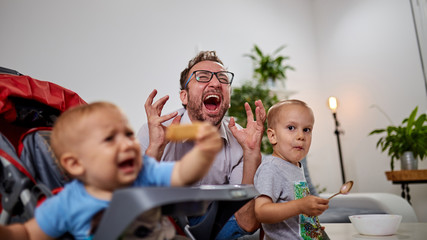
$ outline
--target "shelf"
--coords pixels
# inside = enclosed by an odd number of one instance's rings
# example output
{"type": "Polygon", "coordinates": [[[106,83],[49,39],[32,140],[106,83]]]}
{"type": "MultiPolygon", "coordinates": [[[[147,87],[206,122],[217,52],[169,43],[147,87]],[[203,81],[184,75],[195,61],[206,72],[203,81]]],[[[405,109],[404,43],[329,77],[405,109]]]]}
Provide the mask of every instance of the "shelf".
{"type": "Polygon", "coordinates": [[[389,171],[385,172],[387,177],[387,180],[392,181],[396,183],[402,183],[406,182],[410,183],[411,182],[415,183],[417,182],[421,183],[423,182],[427,182],[427,169],[422,169],[424,170],[407,170],[393,171],[389,171]]]}
{"type": "Polygon", "coordinates": [[[402,189],[401,196],[405,199],[411,204],[411,197],[409,191],[409,184],[418,183],[427,183],[427,169],[422,169],[424,170],[407,170],[393,171],[389,171],[385,172],[386,176],[387,176],[387,180],[392,181],[393,184],[401,184],[402,189]]]}

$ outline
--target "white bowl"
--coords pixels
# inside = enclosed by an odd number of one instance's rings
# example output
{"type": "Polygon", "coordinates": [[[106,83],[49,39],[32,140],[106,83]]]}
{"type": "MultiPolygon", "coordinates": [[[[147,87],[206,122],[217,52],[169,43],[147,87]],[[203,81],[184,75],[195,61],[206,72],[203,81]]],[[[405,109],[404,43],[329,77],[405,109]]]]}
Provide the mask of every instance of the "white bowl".
{"type": "Polygon", "coordinates": [[[402,217],[401,215],[381,214],[366,214],[364,215],[355,215],[349,216],[349,218],[355,228],[360,234],[367,235],[392,235],[396,233],[400,224],[402,217]]]}

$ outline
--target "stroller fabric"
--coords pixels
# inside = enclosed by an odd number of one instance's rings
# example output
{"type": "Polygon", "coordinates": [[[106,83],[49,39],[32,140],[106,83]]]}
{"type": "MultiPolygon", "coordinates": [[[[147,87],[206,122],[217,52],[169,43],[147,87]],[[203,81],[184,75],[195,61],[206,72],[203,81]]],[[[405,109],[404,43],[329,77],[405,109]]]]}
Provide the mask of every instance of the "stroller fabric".
{"type": "Polygon", "coordinates": [[[0,130],[11,142],[16,148],[18,144],[19,140],[23,133],[34,127],[51,127],[59,114],[64,111],[73,106],[87,104],[80,96],[72,91],[50,82],[38,80],[24,75],[19,76],[8,74],[0,74],[0,130]]]}
{"type": "Polygon", "coordinates": [[[61,187],[70,180],[64,171],[59,166],[59,164],[54,156],[50,146],[50,136],[51,130],[44,128],[35,128],[26,133],[19,145],[20,161],[21,159],[23,165],[26,166],[29,172],[36,182],[40,182],[47,186],[49,189],[53,190],[61,187]]]}
{"type": "Polygon", "coordinates": [[[65,173],[59,168],[50,147],[50,136],[51,128],[59,115],[68,108],[87,103],[80,96],[72,91],[50,82],[38,80],[9,69],[0,68],[0,179],[0,189],[2,208],[0,223],[5,224],[12,221],[14,216],[19,221],[24,221],[32,217],[37,203],[42,198],[51,195],[54,190],[61,187],[69,180],[65,173]]]}

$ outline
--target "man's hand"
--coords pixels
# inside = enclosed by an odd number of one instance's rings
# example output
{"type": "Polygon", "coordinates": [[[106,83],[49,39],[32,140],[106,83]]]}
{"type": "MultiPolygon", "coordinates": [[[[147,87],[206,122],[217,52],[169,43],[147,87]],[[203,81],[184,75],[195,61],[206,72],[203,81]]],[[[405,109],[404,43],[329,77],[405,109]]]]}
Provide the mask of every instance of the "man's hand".
{"type": "Polygon", "coordinates": [[[150,94],[147,99],[144,105],[147,117],[147,122],[149,130],[149,136],[150,142],[145,153],[150,156],[156,158],[154,159],[160,160],[163,153],[165,147],[168,142],[165,137],[165,131],[166,127],[161,124],[175,117],[172,124],[181,122],[180,121],[181,116],[177,116],[177,112],[175,112],[162,116],[161,115],[162,110],[169,97],[168,95],[165,96],[153,103],[154,98],[157,94],[157,90],[155,88],[150,94]]]}
{"type": "Polygon", "coordinates": [[[254,101],[256,106],[255,110],[256,120],[254,120],[254,116],[251,109],[249,104],[245,102],[245,107],[247,118],[247,123],[246,128],[240,129],[237,128],[234,118],[230,119],[229,127],[232,133],[237,140],[241,146],[243,150],[243,156],[244,160],[243,171],[242,184],[253,184],[253,180],[256,170],[261,162],[261,143],[264,131],[264,125],[266,118],[266,112],[261,100],[254,101]]]}
{"type": "Polygon", "coordinates": [[[251,109],[249,104],[245,102],[245,107],[247,118],[247,123],[246,128],[238,129],[236,125],[233,116],[230,120],[229,127],[232,133],[242,147],[244,151],[247,150],[251,151],[255,150],[256,151],[260,151],[261,142],[264,131],[264,125],[266,118],[266,112],[261,100],[254,101],[256,106],[255,110],[256,120],[254,120],[254,116],[251,109]]]}

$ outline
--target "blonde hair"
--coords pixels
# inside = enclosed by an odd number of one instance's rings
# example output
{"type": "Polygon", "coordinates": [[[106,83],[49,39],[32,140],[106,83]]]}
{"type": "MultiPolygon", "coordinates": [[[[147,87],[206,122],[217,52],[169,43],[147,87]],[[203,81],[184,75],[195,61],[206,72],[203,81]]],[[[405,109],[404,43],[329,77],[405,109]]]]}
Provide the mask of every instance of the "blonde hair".
{"type": "Polygon", "coordinates": [[[93,114],[93,113],[102,109],[115,109],[120,110],[117,106],[111,103],[107,102],[96,102],[86,105],[80,105],[69,109],[60,115],[54,124],[51,135],[51,146],[54,153],[55,157],[59,160],[64,153],[73,150],[75,143],[76,137],[83,137],[81,132],[78,131],[87,116],[93,114]]]}
{"type": "Polygon", "coordinates": [[[289,100],[282,100],[271,107],[269,109],[267,115],[267,128],[273,128],[274,125],[277,121],[279,116],[279,112],[283,106],[292,105],[290,104],[303,106],[305,107],[311,111],[312,111],[310,107],[303,101],[295,99],[291,99],[289,100]]]}

